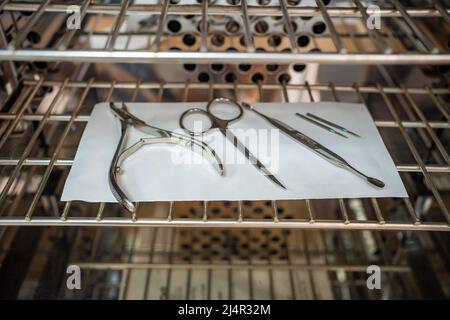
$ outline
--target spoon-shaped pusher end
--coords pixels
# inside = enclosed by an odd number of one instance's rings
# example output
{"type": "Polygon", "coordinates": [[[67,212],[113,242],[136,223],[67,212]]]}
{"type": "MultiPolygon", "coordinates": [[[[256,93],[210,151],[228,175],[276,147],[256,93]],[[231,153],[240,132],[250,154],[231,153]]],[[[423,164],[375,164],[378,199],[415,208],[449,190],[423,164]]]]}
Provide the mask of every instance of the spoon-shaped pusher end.
{"type": "Polygon", "coordinates": [[[382,181],[372,177],[367,177],[367,181],[372,184],[380,188],[383,188],[385,185],[386,184],[382,181]]]}

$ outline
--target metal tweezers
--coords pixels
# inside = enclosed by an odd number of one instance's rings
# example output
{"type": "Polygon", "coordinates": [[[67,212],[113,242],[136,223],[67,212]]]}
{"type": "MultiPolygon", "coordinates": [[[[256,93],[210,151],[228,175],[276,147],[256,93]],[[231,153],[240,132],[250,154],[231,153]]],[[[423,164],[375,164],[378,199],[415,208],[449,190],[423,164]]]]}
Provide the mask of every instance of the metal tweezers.
{"type": "Polygon", "coordinates": [[[220,175],[224,175],[224,167],[221,160],[210,146],[203,142],[191,137],[175,133],[171,131],[152,126],[129,112],[126,104],[122,102],[120,107],[116,107],[114,103],[110,102],[110,108],[114,115],[120,120],[121,128],[121,135],[115,152],[109,170],[109,183],[111,191],[116,199],[125,209],[131,213],[135,213],[137,207],[129,199],[125,193],[121,188],[118,181],[118,175],[120,172],[120,167],[124,160],[137,151],[144,145],[166,143],[179,145],[188,148],[192,151],[197,153],[207,158],[212,162],[216,164],[216,168],[220,175]],[[125,143],[127,132],[131,126],[144,133],[153,136],[148,138],[143,138],[131,146],[123,150],[125,143]]]}

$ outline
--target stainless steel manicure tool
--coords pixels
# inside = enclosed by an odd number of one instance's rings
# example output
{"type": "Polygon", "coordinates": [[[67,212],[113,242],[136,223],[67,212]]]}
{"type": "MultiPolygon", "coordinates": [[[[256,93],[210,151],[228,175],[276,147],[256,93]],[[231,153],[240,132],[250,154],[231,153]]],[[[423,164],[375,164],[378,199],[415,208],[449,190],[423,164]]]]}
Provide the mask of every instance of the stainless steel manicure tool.
{"type": "Polygon", "coordinates": [[[224,167],[220,159],[209,145],[194,138],[183,135],[167,130],[156,127],[148,124],[128,111],[126,104],[122,102],[119,108],[111,101],[109,105],[111,111],[120,121],[121,133],[120,138],[109,169],[109,183],[111,191],[118,202],[127,210],[131,213],[135,213],[136,207],[119,185],[118,176],[121,171],[120,167],[125,159],[145,145],[162,143],[179,145],[187,148],[207,158],[212,162],[216,164],[216,168],[221,176],[224,174],[224,167]],[[130,147],[124,149],[127,132],[132,127],[152,137],[141,139],[130,147]]]}
{"type": "Polygon", "coordinates": [[[315,115],[310,113],[307,113],[307,117],[308,116],[314,119],[322,122],[343,132],[347,133],[356,137],[362,138],[361,137],[361,136],[347,129],[346,128],[332,122],[315,115]]]}
{"type": "Polygon", "coordinates": [[[331,133],[333,133],[340,136],[344,138],[348,138],[348,137],[327,126],[322,124],[317,121],[299,113],[296,113],[297,116],[319,127],[326,130],[331,133]]]}
{"type": "Polygon", "coordinates": [[[200,135],[211,132],[212,130],[217,129],[228,139],[233,143],[234,147],[244,154],[249,161],[270,180],[285,190],[286,188],[241,142],[228,129],[228,124],[241,118],[243,114],[243,109],[236,101],[226,98],[216,98],[207,103],[206,111],[198,108],[192,108],[184,112],[181,116],[179,121],[181,127],[192,135],[200,135]],[[207,118],[211,123],[210,127],[202,131],[196,132],[185,127],[185,121],[187,117],[196,114],[198,114],[207,118]],[[234,109],[237,111],[237,115],[225,120],[216,114],[213,107],[219,104],[225,105],[230,109],[234,109]]]}
{"type": "Polygon", "coordinates": [[[334,164],[341,167],[348,169],[353,172],[365,178],[369,183],[378,187],[382,188],[386,185],[382,181],[372,177],[366,175],[352,166],[347,161],[337,154],[332,151],[311,138],[302,133],[279,120],[265,115],[257,110],[251,105],[242,101],[242,105],[246,108],[256,113],[265,119],[274,126],[283,132],[291,137],[298,142],[304,145],[324,158],[334,164]]]}

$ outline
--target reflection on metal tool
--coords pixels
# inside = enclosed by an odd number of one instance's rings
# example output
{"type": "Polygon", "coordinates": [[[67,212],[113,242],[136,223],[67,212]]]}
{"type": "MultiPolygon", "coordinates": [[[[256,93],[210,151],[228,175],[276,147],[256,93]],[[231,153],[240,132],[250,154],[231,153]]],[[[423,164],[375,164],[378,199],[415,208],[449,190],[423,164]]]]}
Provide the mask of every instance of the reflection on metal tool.
{"type": "Polygon", "coordinates": [[[243,102],[242,105],[246,108],[256,113],[265,119],[269,122],[274,126],[282,131],[297,141],[301,143],[321,156],[332,163],[338,166],[349,169],[354,172],[363,177],[370,183],[382,189],[385,185],[384,182],[372,177],[367,176],[360,171],[355,168],[351,165],[344,159],[340,156],[304,134],[298,131],[279,120],[270,117],[263,114],[255,109],[254,107],[247,103],[243,102]]]}
{"type": "Polygon", "coordinates": [[[208,103],[207,106],[206,111],[198,108],[191,108],[183,113],[180,118],[180,127],[187,131],[192,135],[199,135],[207,133],[214,129],[218,129],[223,135],[233,143],[234,147],[244,154],[247,159],[260,171],[273,182],[285,190],[286,188],[241,142],[229,130],[227,131],[228,124],[241,118],[243,114],[243,109],[238,103],[233,100],[226,98],[215,98],[208,103]],[[205,130],[198,132],[186,128],[185,123],[186,117],[196,114],[206,117],[211,123],[210,127],[205,130]],[[236,110],[238,114],[228,119],[224,119],[217,116],[212,108],[219,104],[230,106],[227,108],[236,110]]]}
{"type": "Polygon", "coordinates": [[[118,202],[127,210],[132,213],[135,213],[136,207],[129,199],[118,183],[118,175],[120,172],[120,166],[126,158],[137,151],[142,147],[149,144],[155,144],[164,143],[180,145],[200,154],[208,159],[217,165],[217,169],[220,175],[224,175],[224,168],[222,162],[211,147],[204,143],[194,138],[175,133],[171,131],[152,126],[130,113],[126,105],[122,102],[120,107],[116,107],[114,103],[110,102],[110,108],[114,115],[120,120],[121,128],[121,135],[109,169],[109,182],[111,191],[118,202]],[[127,149],[123,150],[127,133],[131,126],[142,132],[153,137],[141,139],[127,149]]]}
{"type": "Polygon", "coordinates": [[[361,138],[361,136],[347,129],[346,128],[334,123],[320,117],[310,113],[307,113],[307,116],[322,122],[341,131],[357,137],[361,138]]]}

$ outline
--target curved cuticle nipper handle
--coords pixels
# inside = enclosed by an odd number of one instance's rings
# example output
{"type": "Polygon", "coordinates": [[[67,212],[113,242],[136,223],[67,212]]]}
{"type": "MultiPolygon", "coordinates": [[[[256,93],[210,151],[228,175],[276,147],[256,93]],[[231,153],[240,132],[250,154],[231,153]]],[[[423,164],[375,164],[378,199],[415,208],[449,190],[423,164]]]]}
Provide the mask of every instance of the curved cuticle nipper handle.
{"type": "Polygon", "coordinates": [[[116,199],[125,209],[131,213],[135,213],[137,207],[129,199],[118,183],[118,175],[120,172],[120,167],[125,159],[145,145],[152,144],[165,143],[176,144],[185,147],[190,148],[191,151],[196,152],[203,156],[207,156],[210,161],[216,163],[217,169],[220,175],[224,175],[224,167],[221,160],[213,149],[207,144],[194,138],[175,133],[167,130],[152,126],[129,112],[127,106],[122,102],[122,108],[116,107],[112,101],[109,105],[114,114],[120,121],[121,129],[121,134],[109,170],[109,183],[111,191],[116,199]],[[142,132],[155,136],[151,138],[143,138],[127,149],[123,150],[125,143],[127,132],[131,126],[142,132]]]}
{"type": "Polygon", "coordinates": [[[120,204],[128,211],[132,213],[136,212],[136,207],[128,198],[119,185],[117,176],[119,172],[119,165],[118,167],[120,153],[125,143],[125,139],[129,126],[123,119],[120,119],[121,129],[121,135],[118,143],[112,160],[109,169],[109,183],[110,189],[113,195],[120,204]]]}
{"type": "Polygon", "coordinates": [[[188,148],[192,151],[208,159],[212,162],[216,164],[216,168],[219,174],[222,176],[224,175],[224,167],[214,150],[209,146],[194,139],[189,138],[182,136],[179,137],[174,135],[169,137],[153,138],[142,138],[137,142],[131,146],[122,151],[119,156],[116,166],[118,170],[120,170],[121,164],[129,157],[143,147],[148,145],[159,144],[172,144],[177,145],[188,148]]]}

